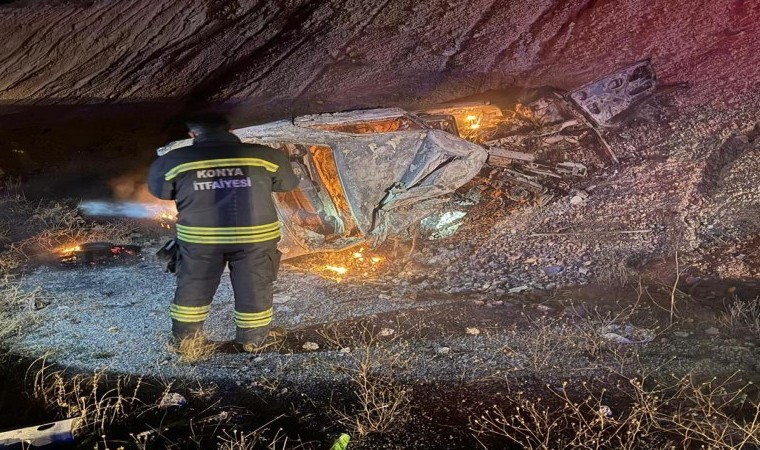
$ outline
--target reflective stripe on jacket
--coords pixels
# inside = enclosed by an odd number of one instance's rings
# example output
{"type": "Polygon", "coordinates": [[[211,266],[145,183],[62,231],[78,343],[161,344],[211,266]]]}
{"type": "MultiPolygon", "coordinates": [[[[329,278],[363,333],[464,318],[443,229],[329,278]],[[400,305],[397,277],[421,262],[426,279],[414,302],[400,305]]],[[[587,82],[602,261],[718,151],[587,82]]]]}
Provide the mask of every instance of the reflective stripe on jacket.
{"type": "Polygon", "coordinates": [[[150,192],[158,198],[176,200],[178,212],[177,237],[180,241],[199,244],[248,244],[280,239],[280,225],[272,197],[272,192],[282,192],[291,190],[297,186],[299,180],[293,171],[287,156],[281,151],[261,145],[245,144],[230,132],[215,132],[196,137],[191,146],[174,150],[159,158],[151,165],[148,182],[150,192]]]}

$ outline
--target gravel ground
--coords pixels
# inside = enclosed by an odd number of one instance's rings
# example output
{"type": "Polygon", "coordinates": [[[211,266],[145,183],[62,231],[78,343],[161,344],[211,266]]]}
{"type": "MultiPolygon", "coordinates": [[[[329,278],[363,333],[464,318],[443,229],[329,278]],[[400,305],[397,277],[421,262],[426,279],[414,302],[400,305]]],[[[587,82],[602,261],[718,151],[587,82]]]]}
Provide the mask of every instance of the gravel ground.
{"type": "MultiPolygon", "coordinates": [[[[161,263],[151,255],[142,262],[133,265],[63,270],[48,268],[38,270],[23,279],[24,286],[29,289],[40,288],[49,305],[38,313],[41,327],[17,343],[18,347],[34,354],[51,353],[53,359],[68,366],[84,369],[102,365],[118,372],[135,373],[161,371],[160,365],[172,359],[167,347],[170,325],[167,313],[176,283],[175,276],[163,272],[161,263]]],[[[453,300],[426,301],[397,297],[378,299],[378,291],[335,282],[290,268],[282,270],[276,285],[274,325],[291,329],[345,319],[408,309],[445,305],[453,300]]],[[[234,339],[233,296],[229,277],[225,275],[214,299],[212,313],[206,326],[209,338],[216,341],[228,341],[234,339]]]]}
{"type": "MultiPolygon", "coordinates": [[[[34,312],[38,325],[13,343],[14,351],[32,356],[50,353],[49,360],[64,366],[86,371],[105,366],[114,372],[229,380],[254,387],[262,376],[304,388],[317,380],[335,381],[347,375],[331,369],[355,364],[367,342],[355,337],[342,347],[328,342],[317,331],[332,324],[350,335],[359,320],[374,329],[393,329],[383,342],[408,362],[393,376],[406,381],[442,381],[540,374],[548,380],[559,379],[566,373],[590,373],[621,362],[589,357],[588,342],[598,342],[604,324],[652,331],[654,340],[637,346],[651,364],[665,364],[686,374],[691,370],[721,373],[729,369],[757,375],[758,350],[751,335],[735,339],[714,308],[671,329],[654,319],[656,309],[649,303],[649,318],[602,320],[602,316],[577,315],[569,304],[606,307],[606,315],[639,301],[629,287],[620,307],[613,303],[620,297],[608,289],[615,277],[668,259],[678,247],[685,267],[707,279],[729,273],[732,278],[749,279],[758,271],[760,255],[747,251],[741,259],[724,250],[737,251],[754,240],[758,226],[753,214],[758,201],[758,148],[752,128],[760,121],[757,99],[748,99],[743,109],[733,112],[678,109],[678,95],[653,102],[632,122],[608,134],[616,149],[626,149],[621,164],[600,168],[572,187],[590,193],[585,203],[573,205],[565,195],[541,208],[486,202],[471,207],[469,218],[454,236],[433,241],[420,237],[413,248],[379,249],[386,262],[367,278],[347,278],[341,282],[320,276],[314,266],[321,256],[286,263],[276,287],[276,324],[290,329],[288,341],[280,351],[258,355],[220,354],[193,366],[179,363],[167,347],[169,324],[166,310],[173,295],[174,279],[152,255],[159,241],[147,242],[143,260],[133,265],[60,270],[42,267],[24,276],[22,285],[28,290],[39,288],[48,306],[34,312]],[[569,293],[563,286],[602,282],[604,289],[580,295],[569,293]],[[647,234],[601,235],[599,231],[648,230],[647,234]],[[567,324],[584,324],[588,340],[567,324]],[[319,351],[308,351],[301,347],[307,342],[319,343],[319,351]],[[529,290],[514,296],[507,291],[524,286],[529,290]],[[532,236],[537,233],[559,233],[551,236],[532,236]]],[[[223,341],[233,337],[231,287],[225,278],[217,294],[207,329],[212,339],[223,341]]],[[[665,264],[658,273],[667,281],[675,269],[665,264]]],[[[462,208],[452,199],[451,208],[462,208]]]]}
{"type": "MultiPolygon", "coordinates": [[[[284,269],[277,284],[275,324],[289,329],[288,343],[278,351],[255,354],[217,354],[192,366],[181,362],[167,348],[169,325],[167,309],[174,285],[173,276],[161,272],[161,264],[151,258],[131,266],[69,269],[40,269],[23,278],[24,287],[41,289],[47,306],[34,312],[37,326],[13,343],[14,352],[28,356],[48,355],[47,361],[77,371],[89,372],[105,368],[112,372],[145,375],[166,379],[216,380],[261,389],[265,379],[309,393],[313,387],[347,380],[346,368],[354,368],[369,344],[380,350],[376,362],[378,370],[391,370],[394,381],[408,384],[465,382],[489,379],[506,381],[540,376],[545,382],[560,384],[570,371],[576,376],[603,374],[613,367],[636,372],[640,363],[653,368],[668,363],[668,374],[741,372],[751,380],[759,371],[760,348],[745,337],[737,339],[727,327],[715,328],[715,316],[692,319],[674,328],[663,329],[658,310],[649,304],[632,313],[596,293],[562,291],[561,295],[510,296],[498,301],[488,296],[444,296],[436,300],[378,299],[377,290],[366,284],[328,280],[291,268],[284,269]],[[644,342],[630,346],[630,357],[621,357],[627,350],[605,353],[602,349],[616,347],[604,336],[610,329],[644,342]],[[330,342],[319,330],[334,330],[340,342],[330,342]],[[307,351],[302,345],[310,341],[319,344],[319,350],[307,351]],[[633,358],[634,353],[644,355],[642,360],[633,358]]],[[[222,341],[233,338],[231,290],[228,280],[222,282],[206,329],[212,339],[222,341]]]]}

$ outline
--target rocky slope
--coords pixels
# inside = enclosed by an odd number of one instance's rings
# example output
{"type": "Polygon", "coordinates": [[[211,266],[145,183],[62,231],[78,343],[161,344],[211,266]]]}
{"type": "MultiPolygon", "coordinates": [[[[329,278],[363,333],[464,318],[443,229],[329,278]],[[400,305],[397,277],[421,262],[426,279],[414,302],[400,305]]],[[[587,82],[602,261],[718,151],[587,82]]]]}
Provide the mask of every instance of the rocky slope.
{"type": "Polygon", "coordinates": [[[757,88],[760,56],[754,49],[760,39],[760,4],[746,0],[672,0],[603,2],[594,0],[524,2],[513,0],[387,0],[187,1],[19,0],[0,4],[0,114],[6,127],[112,113],[117,116],[152,111],[164,118],[181,109],[213,103],[236,109],[239,123],[300,113],[383,105],[413,106],[473,94],[504,85],[552,85],[565,88],[576,86],[635,60],[651,56],[664,82],[689,82],[693,86],[688,100],[693,104],[716,103],[729,106],[734,95],[757,88]]]}

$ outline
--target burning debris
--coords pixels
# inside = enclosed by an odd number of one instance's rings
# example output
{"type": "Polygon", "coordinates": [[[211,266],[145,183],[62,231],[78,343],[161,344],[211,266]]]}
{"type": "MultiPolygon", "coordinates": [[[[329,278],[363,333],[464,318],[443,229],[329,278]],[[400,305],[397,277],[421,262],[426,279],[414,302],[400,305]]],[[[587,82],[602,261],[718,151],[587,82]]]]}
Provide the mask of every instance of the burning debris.
{"type": "Polygon", "coordinates": [[[107,242],[91,242],[78,245],[69,246],[59,249],[55,252],[59,262],[64,266],[77,266],[75,267],[88,266],[105,265],[130,262],[138,259],[141,251],[141,247],[134,245],[117,245],[107,242]]]}
{"type": "Polygon", "coordinates": [[[569,93],[557,89],[537,90],[535,94],[517,102],[508,109],[498,107],[487,102],[472,102],[448,105],[420,113],[423,118],[430,114],[435,117],[451,117],[455,123],[452,127],[463,138],[480,144],[488,150],[488,170],[482,181],[491,188],[494,196],[520,203],[532,200],[542,206],[552,199],[556,193],[568,193],[573,179],[586,177],[590,167],[599,167],[618,162],[618,157],[598,127],[609,126],[625,112],[651,95],[657,89],[657,81],[649,60],[634,64],[569,93]]]}
{"type": "Polygon", "coordinates": [[[376,278],[387,268],[388,258],[380,254],[361,247],[357,250],[350,249],[339,252],[327,253],[311,256],[306,256],[298,260],[294,265],[323,278],[339,282],[353,280],[366,282],[376,278]]]}

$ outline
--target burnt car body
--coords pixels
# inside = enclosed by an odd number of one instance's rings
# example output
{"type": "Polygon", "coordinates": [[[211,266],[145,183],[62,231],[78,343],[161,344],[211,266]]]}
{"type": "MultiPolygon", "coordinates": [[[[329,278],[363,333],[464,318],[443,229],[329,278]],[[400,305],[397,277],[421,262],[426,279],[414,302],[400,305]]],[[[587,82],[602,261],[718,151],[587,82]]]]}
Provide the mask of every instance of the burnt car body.
{"type": "MultiPolygon", "coordinates": [[[[367,242],[378,242],[402,232],[436,210],[441,196],[452,192],[476,176],[488,158],[484,147],[457,137],[455,120],[444,115],[422,117],[395,108],[313,115],[232,130],[244,142],[268,145],[287,153],[301,184],[291,192],[273,194],[284,231],[280,247],[286,258],[317,251],[336,251],[367,242]]],[[[158,150],[159,156],[190,144],[190,140],[174,142],[158,150]]]]}

